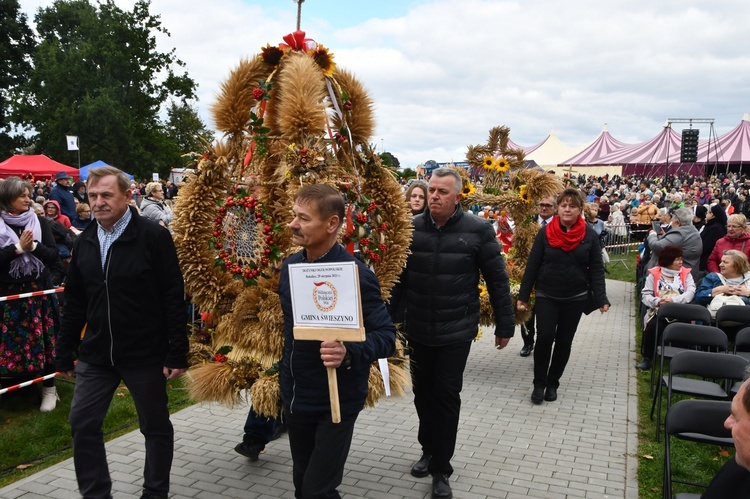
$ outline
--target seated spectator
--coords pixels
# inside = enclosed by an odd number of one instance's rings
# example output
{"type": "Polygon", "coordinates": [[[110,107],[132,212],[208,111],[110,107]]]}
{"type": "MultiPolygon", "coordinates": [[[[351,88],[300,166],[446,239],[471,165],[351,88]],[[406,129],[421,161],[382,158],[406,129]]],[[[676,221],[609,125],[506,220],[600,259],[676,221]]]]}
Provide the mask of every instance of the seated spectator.
{"type": "Polygon", "coordinates": [[[72,226],[70,219],[65,215],[61,213],[60,207],[58,202],[54,200],[48,200],[43,204],[45,216],[48,220],[52,220],[61,223],[67,230],[72,226]]]}
{"type": "Polygon", "coordinates": [[[671,215],[671,229],[665,233],[662,229],[660,235],[652,229],[646,239],[652,254],[646,268],[652,268],[658,265],[658,257],[663,248],[671,245],[680,247],[683,251],[684,266],[690,268],[694,279],[698,279],[698,267],[702,250],[702,243],[700,235],[693,225],[693,217],[692,210],[685,208],[680,208],[671,215]]]}
{"type": "MultiPolygon", "coordinates": [[[[660,305],[664,303],[691,303],[696,291],[695,281],[690,273],[691,269],[683,266],[683,250],[677,246],[666,246],[661,251],[658,257],[658,266],[649,269],[644,286],[641,292],[641,301],[648,308],[643,320],[644,328],[643,342],[641,348],[643,359],[637,366],[638,369],[645,370],[650,369],[653,363],[655,342],[661,338],[655,338],[657,327],[657,312],[660,305]]],[[[658,330],[662,331],[666,325],[664,322],[658,330]]]]}
{"type": "MultiPolygon", "coordinates": [[[[705,206],[696,206],[694,212],[694,222],[693,224],[696,228],[702,234],[704,228],[706,223],[706,218],[707,210],[705,206]]],[[[704,252],[705,250],[705,241],[704,243],[704,252]]]]}
{"type": "Polygon", "coordinates": [[[750,259],[750,235],[746,229],[746,219],[744,215],[738,214],[733,214],[728,217],[726,235],[715,243],[715,246],[707,260],[707,272],[718,272],[722,255],[729,249],[735,249],[741,251],[750,259]]]}
{"type": "Polygon", "coordinates": [[[723,294],[740,296],[746,305],[750,304],[750,265],[747,257],[743,252],[736,250],[728,250],[723,254],[719,268],[719,272],[709,273],[702,281],[695,294],[694,301],[702,305],[708,305],[716,295],[723,294]]]}
{"type": "Polygon", "coordinates": [[[706,213],[706,222],[704,229],[701,233],[701,237],[703,246],[700,263],[700,271],[707,271],[707,262],[718,240],[722,238],[726,235],[727,231],[726,227],[727,223],[727,217],[725,212],[717,204],[710,207],[706,213]]]}
{"type": "Polygon", "coordinates": [[[92,220],[91,215],[91,210],[90,206],[86,203],[79,203],[76,208],[76,217],[71,222],[73,227],[74,227],[80,231],[82,231],[90,224],[92,220]]]}

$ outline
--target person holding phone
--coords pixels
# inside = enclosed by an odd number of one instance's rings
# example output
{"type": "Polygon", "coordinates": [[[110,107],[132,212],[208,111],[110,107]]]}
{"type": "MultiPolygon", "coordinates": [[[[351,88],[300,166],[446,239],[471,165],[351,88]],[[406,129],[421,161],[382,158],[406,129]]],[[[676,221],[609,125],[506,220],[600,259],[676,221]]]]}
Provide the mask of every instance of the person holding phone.
{"type": "Polygon", "coordinates": [[[690,208],[678,208],[671,216],[671,229],[667,232],[653,230],[648,234],[647,242],[652,254],[646,268],[652,268],[658,265],[660,252],[666,247],[672,245],[682,248],[683,254],[684,266],[690,268],[694,279],[699,279],[698,268],[703,246],[700,234],[693,224],[693,214],[690,208]]]}

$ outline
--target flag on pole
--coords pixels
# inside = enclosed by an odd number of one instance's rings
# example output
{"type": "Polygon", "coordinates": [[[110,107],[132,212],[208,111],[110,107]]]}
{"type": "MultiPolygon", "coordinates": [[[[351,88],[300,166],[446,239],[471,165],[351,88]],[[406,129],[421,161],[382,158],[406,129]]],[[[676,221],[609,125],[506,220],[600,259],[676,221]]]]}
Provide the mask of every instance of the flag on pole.
{"type": "Polygon", "coordinates": [[[66,136],[67,146],[67,150],[72,151],[79,150],[78,141],[78,137],[76,136],[66,136]]]}

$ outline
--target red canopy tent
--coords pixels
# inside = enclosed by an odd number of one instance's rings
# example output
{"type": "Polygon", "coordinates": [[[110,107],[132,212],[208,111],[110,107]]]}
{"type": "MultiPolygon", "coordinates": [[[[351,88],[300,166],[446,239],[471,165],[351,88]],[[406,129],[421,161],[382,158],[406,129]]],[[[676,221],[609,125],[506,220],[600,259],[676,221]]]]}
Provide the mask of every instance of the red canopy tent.
{"type": "Polygon", "coordinates": [[[10,158],[0,163],[0,177],[6,177],[13,176],[26,177],[30,174],[37,180],[52,177],[58,172],[67,172],[73,179],[78,180],[79,176],[79,170],[55,161],[44,155],[15,155],[10,158]]]}

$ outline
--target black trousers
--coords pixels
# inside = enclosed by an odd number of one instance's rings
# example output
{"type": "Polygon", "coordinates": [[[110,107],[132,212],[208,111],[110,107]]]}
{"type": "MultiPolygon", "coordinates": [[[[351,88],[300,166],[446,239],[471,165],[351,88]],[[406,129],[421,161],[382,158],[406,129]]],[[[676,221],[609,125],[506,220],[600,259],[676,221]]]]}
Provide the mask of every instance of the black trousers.
{"type": "Polygon", "coordinates": [[[585,307],[585,300],[558,300],[542,297],[537,297],[535,306],[537,323],[537,340],[534,352],[534,378],[533,383],[535,387],[547,387],[558,388],[560,379],[569,360],[573,339],[585,307]]]}
{"type": "Polygon", "coordinates": [[[293,463],[293,481],[295,488],[295,499],[339,499],[340,495],[336,489],[342,482],[344,468],[353,436],[354,425],[358,415],[342,415],[340,423],[334,424],[331,420],[331,414],[309,415],[293,413],[287,409],[285,415],[293,463]]]}
{"type": "Polygon", "coordinates": [[[432,455],[429,467],[430,473],[443,473],[450,475],[453,471],[450,461],[454,453],[460,414],[461,401],[460,394],[463,382],[463,376],[472,341],[440,346],[429,346],[410,341],[412,349],[410,357],[415,409],[419,418],[418,440],[422,447],[423,453],[432,455]]]}
{"type": "Polygon", "coordinates": [[[167,495],[169,488],[171,466],[173,457],[174,431],[169,418],[165,378],[162,365],[127,367],[95,366],[79,360],[76,366],[76,383],[69,418],[73,439],[74,464],[80,493],[86,499],[107,499],[111,497],[111,480],[108,468],[102,429],[102,424],[114,394],[121,380],[125,383],[134,401],[139,418],[140,431],[145,437],[144,493],[167,495]]]}
{"type": "Polygon", "coordinates": [[[521,330],[521,336],[523,340],[524,346],[533,347],[535,340],[534,341],[535,333],[535,323],[536,307],[534,307],[531,314],[530,318],[522,325],[521,330]]]}

